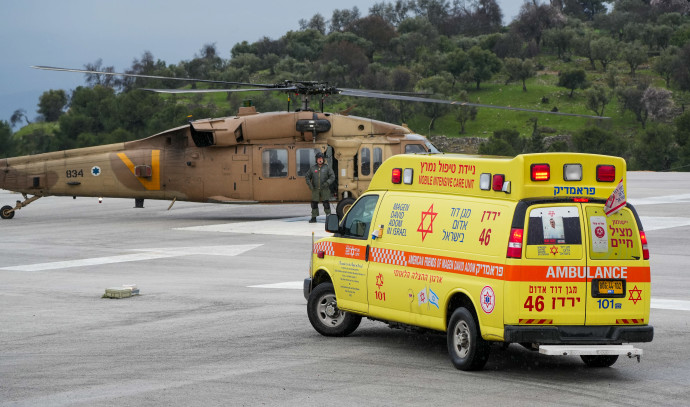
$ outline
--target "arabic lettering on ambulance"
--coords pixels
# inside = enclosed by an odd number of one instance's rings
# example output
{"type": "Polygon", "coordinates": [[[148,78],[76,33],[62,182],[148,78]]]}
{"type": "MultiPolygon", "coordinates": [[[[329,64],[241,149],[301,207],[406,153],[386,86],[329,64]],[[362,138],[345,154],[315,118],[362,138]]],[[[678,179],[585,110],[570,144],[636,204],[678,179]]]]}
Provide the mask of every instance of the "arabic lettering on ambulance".
{"type": "Polygon", "coordinates": [[[443,283],[443,277],[436,275],[431,275],[424,273],[422,273],[415,271],[411,273],[406,270],[402,270],[394,269],[394,276],[404,278],[420,281],[426,281],[432,283],[443,283]]]}
{"type": "Polygon", "coordinates": [[[466,165],[454,163],[445,163],[441,160],[436,161],[425,161],[421,162],[420,174],[418,178],[418,183],[422,185],[427,185],[448,187],[468,189],[474,188],[475,180],[470,178],[454,177],[449,175],[461,174],[466,175],[476,175],[476,167],[473,165],[466,165]],[[423,175],[426,173],[436,173],[434,174],[423,175]]]}
{"type": "Polygon", "coordinates": [[[403,220],[407,211],[409,210],[409,204],[394,203],[386,233],[390,235],[406,236],[407,229],[402,227],[403,225],[403,220]]]}
{"type": "Polygon", "coordinates": [[[452,230],[449,231],[444,228],[442,231],[444,235],[442,239],[444,241],[451,241],[459,243],[464,243],[464,233],[467,229],[468,221],[462,219],[469,219],[471,213],[471,209],[467,208],[451,208],[451,218],[454,218],[452,222],[452,230]]]}
{"type": "Polygon", "coordinates": [[[564,187],[554,186],[554,196],[563,195],[595,195],[597,190],[593,187],[564,187]]]}
{"type": "Polygon", "coordinates": [[[356,246],[352,246],[348,245],[345,249],[345,256],[347,257],[351,257],[358,258],[360,255],[360,247],[356,246]]]}

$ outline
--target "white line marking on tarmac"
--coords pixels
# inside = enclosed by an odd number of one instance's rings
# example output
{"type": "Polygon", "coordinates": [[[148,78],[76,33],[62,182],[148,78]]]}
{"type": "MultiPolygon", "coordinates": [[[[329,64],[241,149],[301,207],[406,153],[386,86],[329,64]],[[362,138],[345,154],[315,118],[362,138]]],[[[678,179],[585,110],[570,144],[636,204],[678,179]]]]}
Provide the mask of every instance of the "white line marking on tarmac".
{"type": "Polygon", "coordinates": [[[689,226],[690,224],[690,218],[670,217],[651,217],[641,216],[640,218],[642,226],[645,231],[649,231],[667,229],[676,227],[689,226]]]}
{"type": "Polygon", "coordinates": [[[325,231],[324,217],[317,218],[317,223],[308,223],[309,217],[297,217],[295,218],[289,218],[272,220],[245,222],[229,223],[201,226],[174,228],[178,230],[204,232],[235,233],[258,234],[280,235],[293,236],[311,236],[313,231],[315,236],[320,238],[333,235],[325,231]]]}
{"type": "Polygon", "coordinates": [[[291,282],[286,282],[280,283],[270,284],[254,285],[248,287],[250,288],[257,288],[280,289],[295,289],[303,290],[303,281],[293,281],[291,282]]]}
{"type": "Polygon", "coordinates": [[[628,201],[634,206],[675,203],[690,202],[690,194],[682,194],[680,195],[663,196],[655,197],[651,197],[635,199],[629,199],[628,201]]]}
{"type": "MultiPolygon", "coordinates": [[[[690,311],[690,301],[658,299],[652,298],[651,301],[651,308],[656,309],[690,311]]],[[[272,284],[252,285],[247,288],[281,289],[302,290],[303,288],[303,281],[294,281],[290,282],[284,282],[272,284]]]]}
{"type": "Polygon", "coordinates": [[[658,299],[652,298],[651,301],[651,308],[657,309],[670,310],[677,310],[690,311],[690,301],[658,299]]]}
{"type": "Polygon", "coordinates": [[[66,261],[52,262],[33,264],[12,266],[0,268],[0,270],[15,271],[39,271],[54,270],[77,267],[94,266],[127,262],[141,261],[192,255],[208,255],[235,256],[263,245],[259,244],[247,245],[210,246],[194,247],[162,248],[156,249],[132,249],[141,253],[91,258],[66,261]]]}

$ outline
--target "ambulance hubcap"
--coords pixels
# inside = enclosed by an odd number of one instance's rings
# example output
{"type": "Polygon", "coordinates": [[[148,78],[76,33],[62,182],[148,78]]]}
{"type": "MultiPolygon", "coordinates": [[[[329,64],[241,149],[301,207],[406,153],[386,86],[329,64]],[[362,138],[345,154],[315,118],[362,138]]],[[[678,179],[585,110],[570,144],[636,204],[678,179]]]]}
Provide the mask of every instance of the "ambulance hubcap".
{"type": "Polygon", "coordinates": [[[337,306],[336,298],[334,294],[330,294],[323,296],[319,302],[317,311],[323,323],[330,326],[338,325],[341,321],[343,314],[337,306]]]}
{"type": "Polygon", "coordinates": [[[460,321],[455,328],[455,348],[459,356],[463,358],[467,356],[470,348],[470,331],[468,326],[465,321],[460,321]]]}

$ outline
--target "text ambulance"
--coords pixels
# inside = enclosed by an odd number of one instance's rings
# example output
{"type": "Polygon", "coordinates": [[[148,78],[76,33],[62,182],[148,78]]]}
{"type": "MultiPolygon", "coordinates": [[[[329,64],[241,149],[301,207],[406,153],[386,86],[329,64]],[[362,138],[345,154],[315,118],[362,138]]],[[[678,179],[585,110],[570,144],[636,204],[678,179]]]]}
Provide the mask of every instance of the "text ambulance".
{"type": "Polygon", "coordinates": [[[622,158],[597,155],[565,153],[543,153],[501,159],[459,155],[397,155],[384,162],[375,175],[367,192],[360,197],[339,224],[336,215],[327,217],[326,230],[335,234],[314,243],[310,276],[304,283],[310,323],[321,335],[342,336],[354,332],[363,316],[398,326],[411,326],[447,332],[448,351],[455,368],[466,370],[482,369],[489,356],[489,341],[523,344],[544,354],[579,355],[588,366],[611,366],[621,354],[639,357],[642,351],[629,343],[652,341],[654,328],[649,325],[650,301],[650,272],[646,237],[634,208],[624,201],[626,166],[622,158]]]}

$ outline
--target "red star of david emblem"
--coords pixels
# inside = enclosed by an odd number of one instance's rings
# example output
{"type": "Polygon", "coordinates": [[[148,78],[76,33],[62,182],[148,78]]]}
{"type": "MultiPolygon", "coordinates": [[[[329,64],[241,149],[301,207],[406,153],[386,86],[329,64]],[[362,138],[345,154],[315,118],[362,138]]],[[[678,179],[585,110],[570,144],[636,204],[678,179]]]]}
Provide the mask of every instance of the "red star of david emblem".
{"type": "Polygon", "coordinates": [[[558,247],[556,246],[552,246],[550,249],[551,254],[555,255],[554,256],[558,254],[558,247]]]}
{"type": "Polygon", "coordinates": [[[376,277],[376,286],[380,289],[384,282],[383,281],[383,276],[380,272],[376,277]]]}
{"type": "Polygon", "coordinates": [[[433,211],[433,203],[428,210],[421,213],[421,221],[417,231],[422,233],[422,241],[424,241],[426,235],[433,232],[433,223],[438,213],[433,211]],[[429,218],[428,225],[425,229],[425,222],[427,218],[429,218]]]}
{"type": "Polygon", "coordinates": [[[627,299],[633,301],[634,304],[638,303],[636,302],[642,300],[641,295],[642,290],[638,289],[635,284],[634,289],[630,290],[629,289],[630,295],[631,296],[627,299]],[[633,293],[637,293],[635,297],[633,293]]]}

